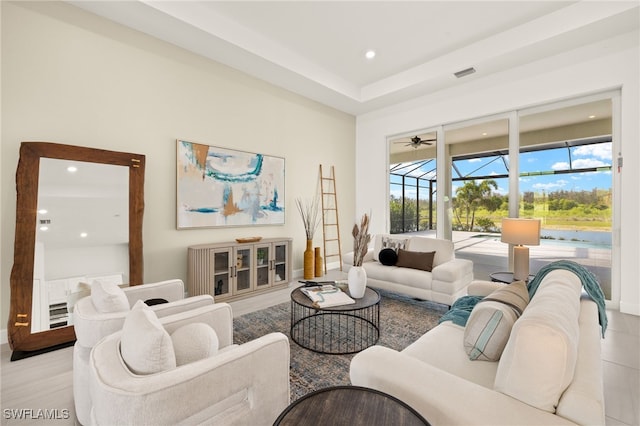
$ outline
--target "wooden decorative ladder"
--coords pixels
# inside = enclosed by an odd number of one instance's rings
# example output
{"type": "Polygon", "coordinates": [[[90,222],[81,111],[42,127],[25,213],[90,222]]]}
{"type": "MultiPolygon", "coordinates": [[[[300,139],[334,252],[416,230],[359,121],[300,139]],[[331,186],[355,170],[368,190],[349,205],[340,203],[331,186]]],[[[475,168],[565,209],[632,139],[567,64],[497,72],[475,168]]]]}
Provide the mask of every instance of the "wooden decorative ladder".
{"type": "Polygon", "coordinates": [[[329,177],[325,177],[323,173],[323,168],[320,164],[320,181],[322,216],[323,232],[324,254],[324,271],[327,272],[327,259],[338,257],[341,272],[342,270],[342,259],[340,235],[339,228],[338,209],[336,189],[336,182],[334,166],[331,166],[329,177]]]}

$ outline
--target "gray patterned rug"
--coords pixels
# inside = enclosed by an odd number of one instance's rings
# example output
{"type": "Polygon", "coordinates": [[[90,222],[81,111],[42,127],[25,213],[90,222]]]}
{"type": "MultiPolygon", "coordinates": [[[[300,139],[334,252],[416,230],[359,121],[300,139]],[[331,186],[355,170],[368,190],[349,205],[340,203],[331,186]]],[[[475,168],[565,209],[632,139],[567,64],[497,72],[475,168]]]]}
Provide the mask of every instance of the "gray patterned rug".
{"type": "MultiPolygon", "coordinates": [[[[349,377],[349,365],[353,355],[329,355],[319,354],[301,347],[290,338],[290,303],[286,302],[263,310],[241,316],[234,319],[234,342],[241,344],[274,331],[282,332],[289,337],[291,350],[290,368],[291,402],[312,391],[331,386],[350,384],[349,377]]],[[[436,325],[438,320],[448,309],[445,305],[424,301],[419,301],[403,295],[379,290],[381,295],[380,310],[380,337],[378,344],[398,350],[403,349],[436,325]]]]}

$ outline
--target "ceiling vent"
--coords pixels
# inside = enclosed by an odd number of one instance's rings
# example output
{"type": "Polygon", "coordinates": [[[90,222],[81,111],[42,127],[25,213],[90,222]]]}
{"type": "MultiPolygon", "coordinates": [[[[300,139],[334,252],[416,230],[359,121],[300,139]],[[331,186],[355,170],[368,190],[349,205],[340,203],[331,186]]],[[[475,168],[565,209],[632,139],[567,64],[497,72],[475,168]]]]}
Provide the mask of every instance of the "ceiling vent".
{"type": "Polygon", "coordinates": [[[471,67],[466,69],[454,73],[454,74],[457,78],[461,78],[468,75],[472,74],[476,72],[475,68],[471,67]]]}
{"type": "Polygon", "coordinates": [[[50,224],[51,224],[51,220],[49,219],[41,219],[40,222],[41,225],[50,224]]]}

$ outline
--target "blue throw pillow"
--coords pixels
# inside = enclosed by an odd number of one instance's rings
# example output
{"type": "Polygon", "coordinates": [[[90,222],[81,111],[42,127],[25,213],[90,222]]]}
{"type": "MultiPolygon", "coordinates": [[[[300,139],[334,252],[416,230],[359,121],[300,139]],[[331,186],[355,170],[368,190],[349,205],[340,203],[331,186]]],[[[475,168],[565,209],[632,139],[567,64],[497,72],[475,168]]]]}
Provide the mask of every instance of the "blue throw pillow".
{"type": "Polygon", "coordinates": [[[382,264],[387,266],[391,266],[395,265],[398,259],[398,256],[396,252],[393,248],[385,248],[380,251],[378,255],[378,259],[382,264]]]}

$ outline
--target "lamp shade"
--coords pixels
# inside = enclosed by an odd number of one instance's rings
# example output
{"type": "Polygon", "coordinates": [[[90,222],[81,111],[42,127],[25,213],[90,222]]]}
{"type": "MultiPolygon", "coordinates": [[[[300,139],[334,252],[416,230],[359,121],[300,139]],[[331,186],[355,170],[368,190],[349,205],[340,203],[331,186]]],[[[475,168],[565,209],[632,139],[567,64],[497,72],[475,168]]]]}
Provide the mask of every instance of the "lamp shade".
{"type": "Polygon", "coordinates": [[[540,241],[540,219],[535,219],[503,218],[502,222],[501,241],[505,243],[516,245],[539,245],[540,241]]]}

